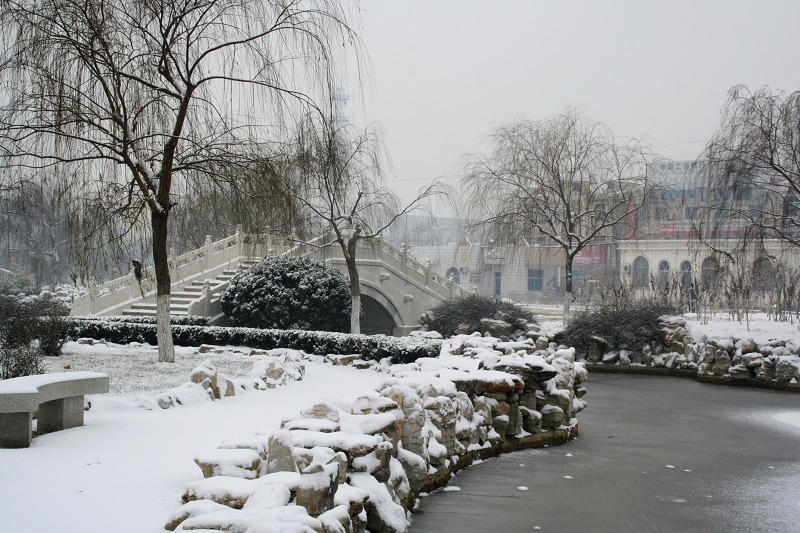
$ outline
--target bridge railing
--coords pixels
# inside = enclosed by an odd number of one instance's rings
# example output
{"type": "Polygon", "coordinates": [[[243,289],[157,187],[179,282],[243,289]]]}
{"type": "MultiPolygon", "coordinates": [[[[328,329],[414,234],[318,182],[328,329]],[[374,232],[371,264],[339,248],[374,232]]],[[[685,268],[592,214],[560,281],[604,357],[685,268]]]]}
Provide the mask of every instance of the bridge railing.
{"type": "Polygon", "coordinates": [[[421,287],[425,287],[431,290],[441,297],[446,299],[456,296],[464,296],[469,295],[470,291],[459,285],[453,280],[433,271],[429,262],[424,264],[412,257],[405,246],[398,248],[377,238],[364,241],[360,255],[364,259],[370,258],[379,260],[394,269],[402,273],[410,281],[421,287]]]}
{"type": "MultiPolygon", "coordinates": [[[[235,234],[217,241],[207,236],[204,246],[181,255],[171,257],[169,261],[172,290],[175,291],[194,279],[205,277],[213,277],[224,270],[238,265],[238,260],[242,257],[261,257],[285,253],[297,247],[288,239],[267,234],[243,234],[239,228],[235,234]]],[[[87,293],[75,299],[72,304],[72,315],[82,315],[117,312],[138,299],[155,296],[155,271],[152,265],[141,270],[141,284],[132,270],[125,276],[102,283],[90,281],[87,293]]]]}
{"type": "MultiPolygon", "coordinates": [[[[253,258],[284,254],[301,255],[316,253],[324,259],[339,256],[339,251],[334,247],[319,248],[325,237],[319,237],[308,242],[302,242],[267,234],[243,234],[239,228],[236,233],[215,242],[208,235],[204,246],[181,255],[170,258],[170,271],[173,292],[195,279],[212,278],[226,269],[238,266],[239,260],[244,257],[253,258]]],[[[88,292],[72,301],[72,315],[109,314],[119,312],[141,298],[155,297],[155,269],[150,266],[141,271],[140,283],[132,270],[125,276],[99,284],[90,281],[88,292]]],[[[378,260],[407,277],[409,281],[421,287],[425,287],[444,298],[469,294],[468,290],[432,270],[429,264],[423,264],[410,255],[405,247],[399,249],[378,238],[362,240],[359,245],[359,260],[378,260]]],[[[190,309],[199,312],[210,308],[227,284],[203,292],[202,301],[195,302],[190,309]]]]}

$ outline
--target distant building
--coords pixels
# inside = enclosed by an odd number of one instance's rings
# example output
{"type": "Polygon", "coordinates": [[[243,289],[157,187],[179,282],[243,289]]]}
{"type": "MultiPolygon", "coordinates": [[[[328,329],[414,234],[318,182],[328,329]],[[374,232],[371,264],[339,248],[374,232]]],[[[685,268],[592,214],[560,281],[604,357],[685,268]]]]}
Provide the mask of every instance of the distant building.
{"type": "MultiPolygon", "coordinates": [[[[625,285],[640,293],[658,294],[668,290],[676,297],[685,301],[687,309],[699,291],[716,287],[722,276],[730,274],[736,268],[749,271],[755,291],[768,292],[774,288],[776,267],[780,264],[800,266],[800,257],[796,249],[776,239],[766,239],[744,250],[740,241],[751,229],[745,219],[731,217],[718,221],[707,207],[718,204],[731,195],[731,191],[714,189],[707,184],[705,163],[696,161],[661,161],[650,166],[649,173],[657,185],[643,206],[626,220],[599,236],[598,243],[588,246],[577,255],[573,263],[574,291],[579,302],[601,295],[604,287],[625,285]],[[701,235],[712,239],[719,252],[704,244],[701,235]]],[[[564,251],[545,239],[532,243],[524,239],[516,246],[500,245],[486,238],[465,238],[467,223],[458,219],[407,216],[401,220],[384,236],[394,244],[406,246],[411,254],[424,263],[429,260],[433,270],[452,277],[455,282],[480,294],[508,298],[521,302],[552,303],[560,301],[564,283],[564,251]]],[[[738,191],[738,198],[755,210],[766,200],[754,192],[738,191]]]]}

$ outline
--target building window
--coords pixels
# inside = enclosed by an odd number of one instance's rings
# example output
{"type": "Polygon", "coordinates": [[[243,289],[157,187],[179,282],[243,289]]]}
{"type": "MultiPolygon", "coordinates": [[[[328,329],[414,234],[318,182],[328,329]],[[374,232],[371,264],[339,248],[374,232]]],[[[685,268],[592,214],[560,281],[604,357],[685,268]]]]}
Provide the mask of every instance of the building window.
{"type": "Polygon", "coordinates": [[[665,292],[669,289],[670,267],[669,262],[665,260],[661,260],[659,264],[658,269],[658,288],[659,292],[665,292]]]}
{"type": "Polygon", "coordinates": [[[717,290],[719,283],[719,279],[721,271],[718,261],[713,257],[708,257],[702,262],[701,273],[701,286],[703,290],[717,290]]]}
{"type": "Polygon", "coordinates": [[[496,297],[500,297],[501,293],[502,273],[500,272],[495,272],[495,281],[494,294],[496,297]]]}
{"type": "Polygon", "coordinates": [[[528,269],[528,291],[543,291],[543,270],[539,269],[528,269]]]}
{"type": "Polygon", "coordinates": [[[687,292],[691,290],[692,284],[692,269],[690,261],[686,260],[681,263],[681,289],[683,292],[687,292]]]}
{"type": "Polygon", "coordinates": [[[455,283],[456,284],[460,284],[460,273],[458,269],[454,267],[449,268],[446,273],[446,278],[449,278],[448,279],[452,277],[455,283]]]}
{"type": "Polygon", "coordinates": [[[765,257],[761,257],[754,262],[752,276],[752,284],[753,290],[763,292],[772,292],[775,287],[775,277],[776,273],[773,265],[769,258],[765,257]]]}
{"type": "Polygon", "coordinates": [[[633,288],[647,288],[649,284],[649,262],[645,257],[641,256],[634,259],[632,272],[633,282],[633,288]]]}

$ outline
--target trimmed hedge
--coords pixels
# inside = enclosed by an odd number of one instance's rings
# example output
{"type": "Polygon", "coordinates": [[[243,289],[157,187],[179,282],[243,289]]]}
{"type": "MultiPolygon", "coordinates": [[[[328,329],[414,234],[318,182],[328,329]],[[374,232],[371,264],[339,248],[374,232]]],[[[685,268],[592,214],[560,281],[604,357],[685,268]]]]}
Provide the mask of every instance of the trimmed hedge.
{"type": "MultiPolygon", "coordinates": [[[[204,344],[238,346],[262,349],[287,348],[301,350],[307,353],[319,355],[336,354],[360,354],[364,359],[374,360],[391,359],[393,363],[410,363],[421,357],[438,357],[441,349],[441,342],[426,339],[404,340],[397,338],[314,331],[265,329],[232,327],[172,325],[173,340],[176,345],[197,346],[204,344]]],[[[156,326],[152,324],[91,318],[72,318],[72,335],[76,338],[85,337],[99,339],[122,344],[133,342],[156,344],[156,326]]]]}
{"type": "MultiPolygon", "coordinates": [[[[156,324],[156,317],[150,316],[77,316],[72,320],[84,320],[95,321],[100,320],[110,322],[124,322],[129,323],[152,324],[156,324]]],[[[209,322],[208,317],[192,315],[171,315],[170,320],[172,325],[208,326],[209,322]]]]}

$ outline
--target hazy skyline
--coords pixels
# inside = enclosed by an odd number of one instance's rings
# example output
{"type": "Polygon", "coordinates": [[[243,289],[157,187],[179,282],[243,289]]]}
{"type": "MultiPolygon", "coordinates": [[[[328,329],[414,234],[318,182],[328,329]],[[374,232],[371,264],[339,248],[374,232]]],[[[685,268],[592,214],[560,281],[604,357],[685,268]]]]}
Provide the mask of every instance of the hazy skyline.
{"type": "Polygon", "coordinates": [[[731,86],[739,84],[792,91],[800,87],[800,72],[797,67],[800,48],[796,27],[800,16],[800,2],[767,0],[762,2],[726,1],[513,1],[463,0],[459,1],[363,0],[361,13],[362,35],[372,65],[372,88],[362,105],[356,96],[351,107],[355,122],[380,122],[394,167],[386,181],[401,191],[415,190],[438,176],[455,177],[462,155],[483,150],[481,142],[493,127],[525,114],[535,119],[546,118],[571,105],[580,108],[589,118],[606,123],[619,136],[646,137],[653,149],[666,157],[694,159],[719,124],[719,111],[731,86]]]}

